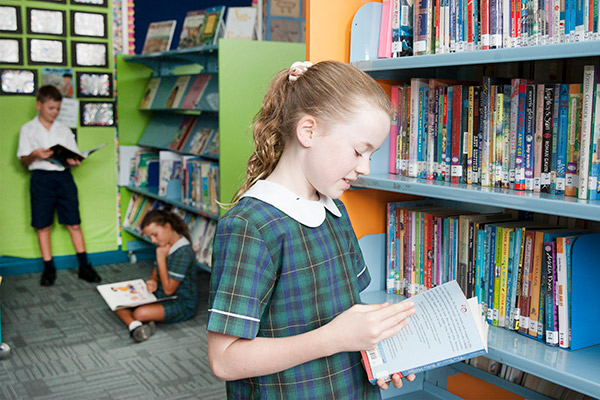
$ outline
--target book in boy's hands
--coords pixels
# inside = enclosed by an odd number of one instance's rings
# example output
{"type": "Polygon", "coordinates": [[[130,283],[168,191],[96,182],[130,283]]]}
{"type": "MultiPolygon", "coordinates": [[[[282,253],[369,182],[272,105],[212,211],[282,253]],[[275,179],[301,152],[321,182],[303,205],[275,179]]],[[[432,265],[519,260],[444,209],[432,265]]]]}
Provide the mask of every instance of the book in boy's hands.
{"type": "Polygon", "coordinates": [[[60,144],[57,144],[49,148],[53,151],[52,156],[47,160],[64,167],[69,165],[66,159],[73,159],[78,161],[82,161],[90,155],[100,149],[107,145],[104,143],[100,145],[86,151],[82,152],[78,152],[74,150],[68,148],[60,144]]]}
{"type": "Polygon", "coordinates": [[[177,20],[168,20],[166,21],[151,22],[149,26],[146,35],[144,45],[142,50],[142,54],[157,52],[163,52],[169,50],[175,29],[177,20]]]}
{"type": "Polygon", "coordinates": [[[379,378],[390,382],[392,374],[398,374],[402,377],[450,364],[466,359],[485,354],[487,350],[487,336],[488,326],[475,298],[467,300],[456,281],[451,281],[410,298],[415,304],[416,313],[407,319],[408,325],[394,336],[380,342],[375,349],[361,352],[363,361],[369,380],[374,385],[379,378]]]}
{"type": "Polygon", "coordinates": [[[153,303],[169,300],[176,299],[178,296],[170,296],[158,299],[154,294],[148,291],[145,280],[139,279],[133,280],[99,285],[98,284],[97,289],[111,310],[113,311],[125,308],[130,308],[153,303]]]}

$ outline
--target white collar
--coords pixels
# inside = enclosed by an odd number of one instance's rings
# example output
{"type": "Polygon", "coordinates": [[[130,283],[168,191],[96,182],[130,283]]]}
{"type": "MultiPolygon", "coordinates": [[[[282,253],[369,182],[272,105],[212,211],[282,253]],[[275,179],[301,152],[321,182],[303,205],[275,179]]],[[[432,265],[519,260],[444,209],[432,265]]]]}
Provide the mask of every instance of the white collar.
{"type": "Polygon", "coordinates": [[[279,184],[264,180],[259,180],[247,191],[241,197],[251,197],[265,202],[275,207],[289,216],[298,222],[309,227],[318,227],[324,222],[326,215],[326,209],[337,217],[341,217],[341,213],[331,198],[321,193],[319,201],[313,201],[302,198],[287,188],[279,184]]]}
{"type": "Polygon", "coordinates": [[[179,240],[170,247],[168,255],[170,255],[180,248],[186,245],[190,244],[190,243],[187,238],[186,238],[183,236],[181,236],[179,240]]]}

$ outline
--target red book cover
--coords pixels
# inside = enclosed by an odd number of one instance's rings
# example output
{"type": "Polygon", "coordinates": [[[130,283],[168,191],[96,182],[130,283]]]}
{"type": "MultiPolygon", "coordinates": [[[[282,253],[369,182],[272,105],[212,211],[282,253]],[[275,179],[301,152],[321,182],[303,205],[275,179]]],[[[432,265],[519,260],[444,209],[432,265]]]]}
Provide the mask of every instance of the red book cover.
{"type": "Polygon", "coordinates": [[[211,74],[199,74],[195,76],[195,77],[180,107],[180,108],[185,109],[195,109],[197,104],[202,96],[205,89],[211,77],[211,74]]]}
{"type": "Polygon", "coordinates": [[[480,5],[480,18],[481,40],[482,50],[490,49],[490,25],[489,0],[481,0],[480,5]]]}
{"type": "Polygon", "coordinates": [[[431,213],[424,213],[424,231],[425,249],[424,253],[425,257],[424,264],[424,284],[427,289],[431,289],[433,287],[432,283],[433,261],[434,254],[433,253],[433,217],[431,213]]]}
{"type": "Polygon", "coordinates": [[[461,158],[461,142],[463,134],[461,129],[462,103],[462,93],[463,85],[453,85],[452,102],[452,124],[451,147],[451,169],[450,174],[452,183],[459,183],[462,176],[461,166],[460,162],[461,158]]]}

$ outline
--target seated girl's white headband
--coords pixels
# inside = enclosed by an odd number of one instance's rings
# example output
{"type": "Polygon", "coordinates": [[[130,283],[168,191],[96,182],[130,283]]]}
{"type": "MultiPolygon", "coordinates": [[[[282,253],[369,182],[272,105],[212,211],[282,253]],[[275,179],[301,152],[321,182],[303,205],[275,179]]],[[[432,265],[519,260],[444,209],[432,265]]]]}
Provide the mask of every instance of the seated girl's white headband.
{"type": "Polygon", "coordinates": [[[291,66],[289,70],[289,74],[288,78],[290,82],[293,82],[297,80],[307,69],[313,65],[310,61],[307,61],[303,62],[294,62],[291,66]]]}

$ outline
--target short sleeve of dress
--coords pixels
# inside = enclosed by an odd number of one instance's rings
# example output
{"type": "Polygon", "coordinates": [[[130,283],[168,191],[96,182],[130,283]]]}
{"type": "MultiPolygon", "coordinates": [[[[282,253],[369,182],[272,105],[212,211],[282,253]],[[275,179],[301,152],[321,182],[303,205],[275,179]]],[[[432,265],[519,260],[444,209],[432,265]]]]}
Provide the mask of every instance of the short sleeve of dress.
{"type": "Polygon", "coordinates": [[[180,248],[167,257],[167,263],[168,275],[169,277],[178,281],[183,281],[189,269],[194,267],[194,253],[191,246],[187,245],[180,248]]]}
{"type": "Polygon", "coordinates": [[[224,217],[219,221],[213,244],[213,261],[211,277],[209,300],[209,318],[207,326],[207,330],[248,339],[254,339],[258,333],[261,316],[268,305],[272,291],[277,279],[277,273],[266,243],[257,226],[241,216],[224,217]]]}

